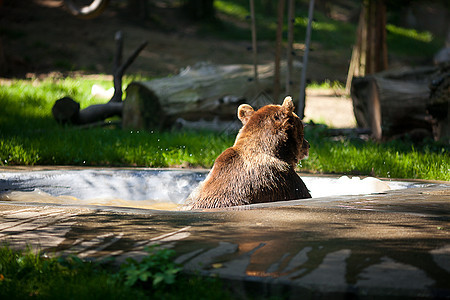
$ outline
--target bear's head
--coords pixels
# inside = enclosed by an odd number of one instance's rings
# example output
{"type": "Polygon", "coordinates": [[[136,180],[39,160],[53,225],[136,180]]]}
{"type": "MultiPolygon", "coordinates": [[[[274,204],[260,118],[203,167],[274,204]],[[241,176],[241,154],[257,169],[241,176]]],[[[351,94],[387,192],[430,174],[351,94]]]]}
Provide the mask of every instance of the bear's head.
{"type": "Polygon", "coordinates": [[[309,150],[309,144],[304,137],[304,127],[302,122],[298,116],[294,113],[294,105],[291,97],[286,97],[281,105],[267,105],[256,111],[248,104],[240,105],[238,109],[238,117],[241,121],[243,125],[236,138],[235,146],[241,148],[246,149],[246,151],[263,152],[267,154],[272,155],[292,165],[297,164],[299,160],[307,158],[309,150]]]}

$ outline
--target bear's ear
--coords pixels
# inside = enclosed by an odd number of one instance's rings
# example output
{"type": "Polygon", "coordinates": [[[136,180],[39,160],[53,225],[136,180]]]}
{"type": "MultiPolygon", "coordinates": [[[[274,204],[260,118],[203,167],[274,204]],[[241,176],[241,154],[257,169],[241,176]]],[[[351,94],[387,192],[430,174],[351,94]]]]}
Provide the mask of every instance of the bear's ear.
{"type": "Polygon", "coordinates": [[[290,96],[286,96],[284,100],[282,106],[285,110],[289,112],[293,112],[294,110],[294,104],[291,97],[290,96]]]}
{"type": "Polygon", "coordinates": [[[238,117],[241,121],[244,126],[248,121],[255,111],[254,110],[250,105],[246,104],[243,104],[238,107],[238,117]]]}

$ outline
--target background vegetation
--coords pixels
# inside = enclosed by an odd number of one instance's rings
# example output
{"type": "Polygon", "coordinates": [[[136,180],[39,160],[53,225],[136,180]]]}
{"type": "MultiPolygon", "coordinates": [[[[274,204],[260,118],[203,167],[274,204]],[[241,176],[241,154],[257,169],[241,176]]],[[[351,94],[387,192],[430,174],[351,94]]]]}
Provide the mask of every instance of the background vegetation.
{"type": "MultiPolygon", "coordinates": [[[[68,95],[80,102],[82,108],[108,100],[93,97],[90,92],[94,83],[110,89],[111,80],[73,75],[56,77],[0,80],[0,166],[26,165],[126,166],[149,167],[211,167],[216,157],[225,149],[233,144],[234,136],[221,133],[171,130],[165,131],[129,131],[121,129],[113,119],[108,127],[84,128],[57,125],[50,113],[55,100],[68,95]]],[[[6,247],[0,247],[0,298],[15,299],[31,298],[42,299],[151,299],[230,299],[230,295],[223,291],[219,281],[213,279],[181,276],[178,266],[173,265],[170,253],[160,252],[138,263],[132,260],[121,267],[80,261],[77,257],[49,258],[42,253],[34,254],[30,251],[16,251],[6,247]]],[[[329,138],[325,126],[311,126],[306,127],[306,137],[311,144],[310,157],[299,164],[299,170],[304,172],[367,175],[382,177],[450,180],[450,147],[430,140],[415,143],[407,139],[381,143],[361,140],[357,137],[329,138]]],[[[38,40],[27,45],[26,39],[33,40],[34,34],[7,26],[0,27],[0,35],[5,45],[9,42],[21,45],[28,53],[9,49],[16,66],[39,67],[35,72],[57,71],[65,74],[69,71],[99,73],[98,61],[82,66],[75,64],[76,42],[66,47],[38,40]]],[[[387,37],[390,58],[413,64],[431,61],[431,57],[444,44],[443,40],[427,32],[401,27],[397,21],[398,10],[389,10],[387,37]]],[[[321,9],[317,9],[313,23],[312,50],[325,50],[319,62],[341,59],[345,68],[355,38],[356,20],[342,21],[331,18],[321,9]]],[[[214,0],[217,19],[196,25],[196,36],[249,42],[250,34],[248,0],[214,0]]],[[[275,17],[276,1],[255,1],[259,41],[271,41],[275,39],[276,21],[275,17]]],[[[304,41],[307,21],[307,1],[297,1],[295,24],[296,41],[304,41]]],[[[51,15],[49,10],[43,15],[34,15],[33,9],[26,9],[27,14],[16,16],[18,23],[58,15],[61,11],[51,15]]],[[[311,88],[342,88],[342,84],[324,74],[321,79],[331,79],[323,84],[312,83],[311,88]]],[[[150,17],[153,27],[160,22],[162,32],[177,31],[176,25],[168,29],[164,19],[154,15],[150,17]]],[[[102,42],[94,38],[87,40],[96,48],[104,50],[102,42]]],[[[335,1],[353,7],[361,1],[335,1]]],[[[150,79],[131,76],[124,79],[124,86],[134,79],[150,79]]],[[[400,7],[407,5],[410,1],[390,1],[400,7]]],[[[121,5],[126,1],[111,1],[110,6],[121,5]]],[[[112,51],[102,51],[103,56],[112,58],[112,51]]],[[[14,9],[23,5],[10,0],[14,9]]],[[[138,23],[134,14],[131,18],[138,23]]],[[[120,6],[114,12],[122,11],[120,6]]],[[[95,26],[95,20],[88,24],[95,26]]],[[[166,18],[172,23],[174,18],[166,18]]]]}
{"type": "Polygon", "coordinates": [[[195,276],[187,276],[180,273],[180,268],[173,263],[174,250],[165,249],[148,249],[149,253],[140,263],[130,258],[126,263],[119,266],[112,260],[96,262],[84,261],[76,256],[56,257],[30,249],[24,250],[14,250],[6,246],[0,246],[0,299],[78,299],[82,300],[97,299],[232,299],[229,292],[223,288],[221,283],[218,279],[195,276]]]}
{"type": "MultiPolygon", "coordinates": [[[[44,80],[15,80],[10,82],[0,90],[0,100],[6,113],[0,114],[0,165],[66,165],[101,166],[177,167],[182,166],[209,168],[220,153],[233,144],[235,136],[222,133],[171,130],[167,131],[126,131],[115,125],[98,128],[81,128],[57,125],[51,114],[51,108],[55,100],[68,94],[81,101],[82,108],[95,103],[105,103],[106,99],[95,99],[90,93],[91,86],[95,83],[107,88],[111,86],[110,81],[78,78],[53,79],[49,78],[44,80]]],[[[300,163],[300,171],[316,173],[333,173],[380,176],[381,177],[450,180],[450,162],[449,147],[430,140],[415,144],[407,140],[384,143],[366,142],[357,138],[333,139],[327,136],[326,129],[322,126],[306,126],[306,137],[311,144],[310,157],[300,163]]],[[[126,83],[134,78],[128,77],[126,83]]]]}
{"type": "MultiPolygon", "coordinates": [[[[426,31],[420,31],[410,28],[405,28],[398,25],[398,21],[403,5],[388,5],[387,36],[387,42],[390,55],[394,57],[410,56],[431,57],[444,45],[444,40],[426,31]]],[[[333,19],[328,16],[318,7],[320,3],[315,8],[311,39],[313,43],[313,51],[315,47],[347,53],[351,50],[356,36],[357,15],[353,16],[353,20],[347,21],[333,19]]],[[[204,26],[204,30],[210,29],[209,33],[218,34],[224,38],[248,40],[251,34],[249,26],[241,26],[249,23],[250,10],[247,0],[215,0],[214,3],[217,14],[227,15],[227,21],[222,20],[204,26]]],[[[257,35],[259,40],[273,40],[276,35],[276,16],[277,2],[255,1],[255,17],[258,29],[257,35]]],[[[304,41],[308,19],[308,1],[301,1],[296,6],[294,26],[294,36],[297,41],[304,41]]],[[[347,10],[357,11],[362,3],[358,1],[346,1],[347,10]]],[[[284,32],[287,33],[287,25],[284,25],[284,32]]]]}
{"type": "MultiPolygon", "coordinates": [[[[225,149],[233,144],[234,136],[221,133],[168,130],[163,132],[151,130],[137,131],[124,131],[112,121],[110,126],[94,128],[81,128],[57,125],[51,115],[51,108],[55,100],[67,95],[79,101],[82,108],[108,100],[93,97],[90,92],[92,85],[97,83],[107,89],[113,86],[109,80],[73,75],[69,77],[60,76],[56,77],[2,80],[0,90],[0,101],[2,108],[0,115],[0,165],[71,165],[94,166],[185,167],[211,167],[216,157],[225,149]]],[[[416,144],[408,140],[379,143],[361,140],[355,137],[331,139],[322,126],[308,126],[306,130],[306,136],[311,145],[310,157],[299,165],[301,171],[316,173],[333,173],[367,175],[396,178],[412,178],[450,180],[450,168],[449,147],[429,140],[416,144]]],[[[406,58],[420,56],[419,62],[432,56],[443,44],[443,40],[427,32],[401,27],[397,21],[401,5],[388,7],[387,37],[390,56],[406,58]]],[[[200,36],[249,41],[250,33],[248,0],[214,0],[214,6],[217,18],[196,25],[196,34],[200,36]]],[[[312,40],[313,49],[326,50],[324,57],[333,52],[333,57],[349,57],[355,37],[357,17],[348,17],[346,21],[330,17],[318,6],[314,15],[312,40]]],[[[274,41],[276,26],[276,3],[269,1],[255,1],[258,30],[258,40],[274,41]]],[[[307,22],[307,1],[297,1],[295,22],[296,40],[303,41],[307,22]]],[[[358,11],[360,1],[349,1],[339,4],[347,8],[347,12],[358,11]]],[[[314,83],[310,87],[341,88],[333,77],[320,86],[314,83]]],[[[59,64],[59,71],[77,70],[73,63],[59,64]],[[65,69],[64,65],[70,65],[69,69],[65,69]]],[[[149,78],[130,76],[124,79],[124,87],[132,80],[149,78]]],[[[110,3],[112,9],[120,10],[119,3],[110,3]]],[[[150,15],[151,22],[158,24],[157,19],[150,15]]],[[[9,30],[4,28],[0,33],[8,35],[9,30]]]]}

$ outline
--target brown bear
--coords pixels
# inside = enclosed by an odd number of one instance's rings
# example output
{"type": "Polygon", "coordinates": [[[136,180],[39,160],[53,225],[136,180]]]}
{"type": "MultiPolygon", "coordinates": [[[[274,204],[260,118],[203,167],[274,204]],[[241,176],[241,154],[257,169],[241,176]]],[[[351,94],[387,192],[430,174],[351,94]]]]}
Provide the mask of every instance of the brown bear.
{"type": "Polygon", "coordinates": [[[238,116],[243,125],[236,138],[234,145],[223,152],[216,160],[206,179],[191,194],[186,201],[186,209],[218,208],[258,203],[310,198],[310,193],[302,180],[295,171],[296,164],[302,159],[308,156],[309,144],[304,137],[303,123],[294,112],[294,105],[291,97],[286,97],[282,105],[267,105],[256,111],[248,104],[239,105],[238,116]]]}

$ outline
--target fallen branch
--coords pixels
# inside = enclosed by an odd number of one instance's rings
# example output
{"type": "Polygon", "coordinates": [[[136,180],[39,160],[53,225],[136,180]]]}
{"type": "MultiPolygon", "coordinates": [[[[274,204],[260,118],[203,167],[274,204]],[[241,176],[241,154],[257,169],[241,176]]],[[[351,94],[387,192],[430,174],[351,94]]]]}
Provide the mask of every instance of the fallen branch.
{"type": "Polygon", "coordinates": [[[63,124],[70,123],[70,124],[83,125],[98,122],[114,116],[122,116],[123,104],[122,98],[123,94],[122,87],[122,78],[127,68],[132,64],[139,54],[146,46],[148,42],[147,41],[142,43],[122,65],[121,65],[123,44],[123,36],[121,32],[117,32],[115,37],[116,43],[116,53],[114,63],[113,77],[114,89],[114,94],[108,103],[92,105],[80,111],[80,104],[68,96],[57,100],[52,108],[52,113],[56,121],[63,124]]]}

